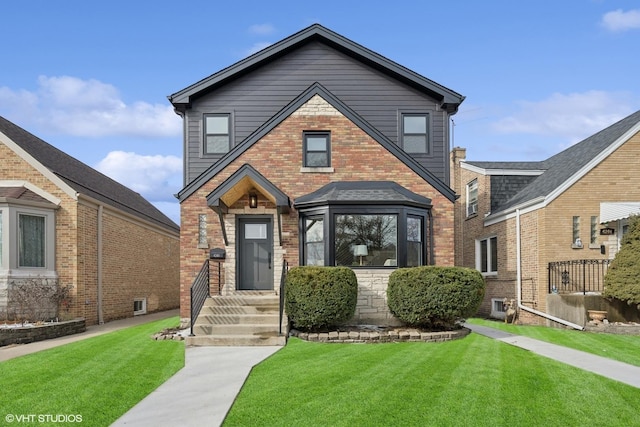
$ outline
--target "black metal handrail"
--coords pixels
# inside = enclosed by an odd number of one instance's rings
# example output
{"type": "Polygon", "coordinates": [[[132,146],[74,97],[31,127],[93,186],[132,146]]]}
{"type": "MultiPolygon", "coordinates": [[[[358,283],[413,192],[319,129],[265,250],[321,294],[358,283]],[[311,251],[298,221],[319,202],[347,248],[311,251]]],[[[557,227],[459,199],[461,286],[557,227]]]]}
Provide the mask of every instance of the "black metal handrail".
{"type": "Polygon", "coordinates": [[[288,269],[288,264],[286,260],[283,260],[283,266],[281,276],[279,294],[279,335],[281,336],[283,335],[282,330],[282,324],[284,311],[285,295],[285,287],[286,277],[288,269]]]}
{"type": "Polygon", "coordinates": [[[195,279],[190,289],[190,307],[191,317],[190,336],[194,336],[193,330],[195,321],[203,306],[205,301],[210,295],[209,261],[207,258],[195,279]]]}
{"type": "Polygon", "coordinates": [[[604,277],[610,264],[611,260],[607,259],[584,259],[580,260],[574,260],[554,262],[550,262],[548,268],[548,293],[573,293],[602,292],[604,289],[604,277]]]}

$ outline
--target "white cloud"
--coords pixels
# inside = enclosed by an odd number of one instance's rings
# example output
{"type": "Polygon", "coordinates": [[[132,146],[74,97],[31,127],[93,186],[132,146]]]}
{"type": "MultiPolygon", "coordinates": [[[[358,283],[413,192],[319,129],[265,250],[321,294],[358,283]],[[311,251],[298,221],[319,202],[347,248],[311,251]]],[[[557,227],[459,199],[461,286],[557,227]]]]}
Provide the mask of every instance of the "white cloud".
{"type": "Polygon", "coordinates": [[[260,43],[256,43],[250,48],[245,52],[247,57],[248,56],[249,56],[260,51],[261,50],[273,44],[270,42],[258,42],[260,43]]]}
{"type": "Polygon", "coordinates": [[[99,171],[140,194],[154,204],[162,202],[175,202],[173,195],[181,189],[182,160],[175,156],[149,155],[140,155],[132,152],[112,151],[94,167],[99,171]]]}
{"type": "Polygon", "coordinates": [[[625,12],[621,9],[620,9],[606,13],[607,14],[603,15],[601,23],[607,30],[614,32],[619,32],[634,29],[640,29],[640,9],[632,10],[625,12]]]}
{"type": "Polygon", "coordinates": [[[93,79],[85,80],[68,76],[51,77],[41,76],[38,80],[38,89],[34,92],[22,90],[16,91],[6,87],[0,87],[0,105],[12,111],[12,116],[22,123],[38,125],[38,127],[59,133],[83,137],[123,136],[156,137],[179,136],[181,132],[181,120],[173,111],[171,105],[152,104],[141,101],[129,104],[122,100],[118,91],[114,86],[93,79]]]}
{"type": "Polygon", "coordinates": [[[518,105],[518,109],[511,115],[493,123],[492,127],[496,132],[508,134],[529,134],[558,137],[566,139],[571,143],[577,142],[610,125],[634,111],[629,105],[630,95],[626,93],[614,93],[594,90],[581,93],[562,94],[558,93],[553,94],[548,98],[537,102],[521,101],[518,105]]]}
{"type": "Polygon", "coordinates": [[[253,25],[249,27],[249,32],[252,34],[263,35],[267,35],[272,34],[275,32],[275,28],[273,25],[266,23],[268,24],[259,24],[253,25]]]}

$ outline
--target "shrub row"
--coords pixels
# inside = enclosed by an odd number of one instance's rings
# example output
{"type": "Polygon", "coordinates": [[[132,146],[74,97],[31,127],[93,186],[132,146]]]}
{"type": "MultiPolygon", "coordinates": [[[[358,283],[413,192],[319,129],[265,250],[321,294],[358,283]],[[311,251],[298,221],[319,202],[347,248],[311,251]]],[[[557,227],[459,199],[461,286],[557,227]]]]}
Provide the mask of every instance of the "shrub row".
{"type": "MultiPolygon", "coordinates": [[[[425,266],[425,267],[402,268],[394,271],[390,276],[387,292],[389,310],[403,323],[412,326],[434,329],[453,329],[457,321],[475,313],[484,295],[484,280],[478,271],[466,268],[425,266]]],[[[346,267],[328,267],[302,266],[292,268],[287,275],[285,291],[285,308],[290,320],[295,328],[306,331],[318,331],[345,323],[354,316],[357,299],[357,280],[354,272],[346,267]]]]}

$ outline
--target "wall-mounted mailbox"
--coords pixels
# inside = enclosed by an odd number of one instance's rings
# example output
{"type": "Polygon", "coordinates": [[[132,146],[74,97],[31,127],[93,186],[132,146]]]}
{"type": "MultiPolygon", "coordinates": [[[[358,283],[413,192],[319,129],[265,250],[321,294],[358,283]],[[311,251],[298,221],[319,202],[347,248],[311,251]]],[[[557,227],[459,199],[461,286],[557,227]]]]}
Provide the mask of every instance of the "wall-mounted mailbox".
{"type": "Polygon", "coordinates": [[[226,252],[224,249],[220,248],[215,248],[210,250],[210,259],[217,260],[224,260],[226,257],[226,252]]]}

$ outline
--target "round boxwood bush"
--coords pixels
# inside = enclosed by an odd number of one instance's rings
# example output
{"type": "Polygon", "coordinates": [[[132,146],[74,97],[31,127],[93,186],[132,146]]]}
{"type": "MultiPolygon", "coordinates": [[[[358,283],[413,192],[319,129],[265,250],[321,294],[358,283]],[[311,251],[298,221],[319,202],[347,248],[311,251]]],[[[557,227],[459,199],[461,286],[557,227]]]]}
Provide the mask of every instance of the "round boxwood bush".
{"type": "Polygon", "coordinates": [[[287,274],[285,285],[285,310],[293,326],[298,329],[308,331],[316,331],[321,330],[344,323],[353,317],[357,301],[357,280],[355,274],[351,269],[344,267],[331,267],[301,266],[291,268],[287,274]]]}
{"type": "Polygon", "coordinates": [[[483,277],[477,270],[459,267],[424,266],[398,269],[390,275],[387,293],[388,306],[390,311],[403,323],[410,326],[432,329],[450,329],[455,328],[456,322],[475,313],[483,299],[485,286],[483,277]]]}

